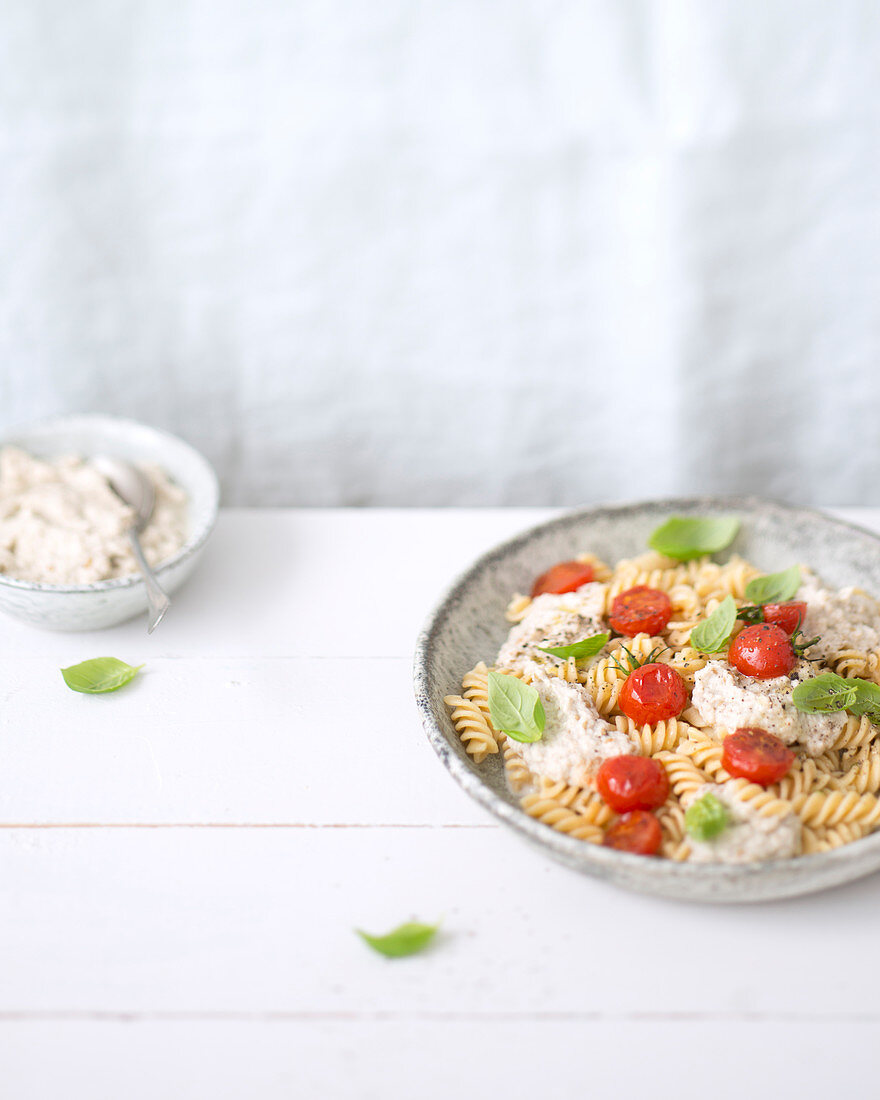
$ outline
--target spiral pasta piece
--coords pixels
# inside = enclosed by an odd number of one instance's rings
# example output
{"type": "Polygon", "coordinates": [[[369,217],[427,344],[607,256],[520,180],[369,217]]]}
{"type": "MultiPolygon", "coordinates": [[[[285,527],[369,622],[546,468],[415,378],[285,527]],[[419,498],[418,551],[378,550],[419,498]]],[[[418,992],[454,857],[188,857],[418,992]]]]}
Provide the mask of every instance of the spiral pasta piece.
{"type": "Polygon", "coordinates": [[[663,832],[664,843],[670,843],[677,846],[686,837],[684,809],[675,798],[669,800],[655,812],[663,832]]]}
{"type": "Polygon", "coordinates": [[[469,755],[473,757],[475,763],[480,763],[489,755],[499,751],[494,731],[476,704],[461,696],[447,696],[444,700],[445,704],[452,709],[452,721],[469,755]]]}
{"type": "Polygon", "coordinates": [[[868,827],[864,827],[858,824],[842,823],[836,827],[826,828],[821,827],[815,828],[804,826],[802,830],[802,842],[804,854],[808,854],[829,851],[862,838],[872,830],[868,827]]]}
{"type": "Polygon", "coordinates": [[[533,783],[534,777],[530,770],[523,760],[521,753],[517,750],[513,741],[502,734],[498,734],[498,745],[503,747],[503,753],[506,779],[511,789],[515,792],[520,792],[525,788],[533,783]]]}
{"type": "Polygon", "coordinates": [[[694,563],[690,563],[694,568],[693,585],[700,598],[707,603],[714,601],[719,604],[728,594],[737,600],[744,600],[747,583],[761,573],[758,569],[735,554],[726,565],[720,566],[705,559],[699,559],[699,567],[694,563]]]}
{"type": "Polygon", "coordinates": [[[689,805],[697,791],[709,781],[707,775],[698,768],[689,756],[676,752],[659,752],[654,758],[661,762],[666,770],[670,785],[675,795],[685,808],[689,805]]]}
{"type": "Polygon", "coordinates": [[[634,562],[625,568],[618,567],[609,583],[608,607],[616,596],[633,587],[644,586],[660,590],[668,593],[671,589],[685,580],[685,572],[681,566],[671,566],[664,564],[670,559],[663,559],[658,555],[654,557],[662,563],[651,568],[651,564],[642,565],[634,562]]]}
{"type": "Polygon", "coordinates": [[[835,780],[831,772],[822,769],[814,758],[797,758],[788,774],[776,783],[768,785],[767,790],[773,792],[778,798],[790,801],[797,796],[833,785],[835,780]]]}
{"type": "Polygon", "coordinates": [[[617,730],[628,735],[637,753],[641,755],[652,756],[662,751],[673,751],[694,729],[682,720],[673,718],[650,725],[639,726],[631,719],[618,715],[614,719],[617,730]]]}
{"type": "Polygon", "coordinates": [[[839,781],[842,788],[851,789],[861,793],[877,794],[880,789],[880,751],[877,746],[872,745],[862,748],[852,762],[842,773],[839,781]]]}
{"type": "Polygon", "coordinates": [[[873,827],[880,821],[880,800],[871,794],[860,794],[855,791],[820,791],[798,796],[792,801],[792,806],[805,824],[811,827],[835,827],[841,824],[856,824],[873,827]]]}
{"type": "Polygon", "coordinates": [[[841,676],[862,678],[880,682],[880,654],[874,652],[862,651],[855,649],[844,649],[834,655],[830,663],[836,673],[841,676]]]}
{"type": "Polygon", "coordinates": [[[696,673],[710,661],[710,656],[699,651],[688,645],[683,645],[678,649],[671,649],[666,653],[661,653],[656,660],[662,663],[666,663],[678,671],[685,683],[689,691],[693,689],[696,673]]]}
{"type": "Polygon", "coordinates": [[[571,683],[581,683],[581,677],[575,659],[570,657],[565,660],[557,664],[549,664],[543,667],[543,674],[547,676],[557,677],[571,683]]]}
{"type": "Polygon", "coordinates": [[[831,747],[833,749],[860,748],[869,743],[875,735],[875,731],[873,725],[867,716],[858,717],[851,715],[847,715],[846,723],[831,747]]]}
{"type": "Polygon", "coordinates": [[[728,781],[725,785],[725,792],[742,804],[746,804],[759,815],[765,817],[783,816],[795,812],[795,804],[788,800],[779,797],[774,791],[766,789],[743,778],[737,778],[728,781]]]}
{"type": "Polygon", "coordinates": [[[600,714],[607,717],[613,713],[616,708],[620,691],[626,678],[612,657],[608,656],[591,663],[581,676],[580,680],[592,698],[600,714]]]}
{"type": "Polygon", "coordinates": [[[527,614],[533,600],[524,594],[516,593],[509,602],[506,609],[505,616],[508,622],[515,623],[519,623],[527,614]]]}
{"type": "Polygon", "coordinates": [[[521,798],[521,806],[529,816],[567,835],[594,843],[601,843],[604,833],[602,828],[571,808],[565,802],[545,791],[538,791],[521,798]]]}
{"type": "Polygon", "coordinates": [[[488,701],[488,668],[484,662],[479,662],[473,669],[466,673],[462,680],[462,696],[478,707],[487,722],[491,725],[491,719],[488,701]]]}
{"type": "Polygon", "coordinates": [[[677,752],[690,758],[693,762],[713,783],[724,783],[732,777],[722,765],[722,746],[705,736],[701,737],[698,731],[696,737],[685,740],[678,747],[677,752]]]}

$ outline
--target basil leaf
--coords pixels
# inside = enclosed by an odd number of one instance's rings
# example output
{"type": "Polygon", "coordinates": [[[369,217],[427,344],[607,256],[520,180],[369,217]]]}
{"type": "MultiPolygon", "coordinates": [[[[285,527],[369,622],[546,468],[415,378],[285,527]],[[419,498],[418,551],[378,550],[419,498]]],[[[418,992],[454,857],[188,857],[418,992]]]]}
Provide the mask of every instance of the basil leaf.
{"type": "Polygon", "coordinates": [[[546,717],[540,698],[535,688],[516,677],[499,673],[493,670],[488,673],[488,703],[493,726],[517,741],[531,744],[541,739],[545,725],[546,717]]]}
{"type": "Polygon", "coordinates": [[[799,565],[794,565],[783,571],[756,578],[748,582],[745,591],[745,595],[748,600],[755,604],[780,603],[791,599],[797,592],[801,584],[801,571],[799,565]]]}
{"type": "Polygon", "coordinates": [[[737,617],[737,609],[732,596],[728,595],[708,617],[693,628],[690,635],[690,646],[704,653],[716,653],[726,648],[737,617]]]}
{"type": "Polygon", "coordinates": [[[60,670],[65,682],[75,692],[94,694],[114,692],[133,679],[137,672],[143,665],[133,667],[113,657],[99,657],[60,670]]]}
{"type": "Polygon", "coordinates": [[[867,715],[874,721],[880,720],[880,685],[873,682],[861,679],[854,679],[846,682],[856,685],[856,699],[847,708],[851,713],[857,716],[867,715]]]}
{"type": "Polygon", "coordinates": [[[649,546],[660,553],[677,560],[688,560],[721,551],[732,542],[740,526],[740,520],[734,517],[703,518],[671,517],[653,532],[648,541],[649,546]]]}
{"type": "Polygon", "coordinates": [[[576,659],[592,657],[599,653],[611,637],[608,632],[595,634],[572,644],[558,647],[535,647],[544,652],[560,658],[574,657],[576,659]]]}
{"type": "Polygon", "coordinates": [[[729,822],[729,815],[727,809],[714,793],[708,792],[690,806],[685,814],[685,827],[687,832],[698,841],[709,841],[718,836],[727,826],[729,822]]]}
{"type": "Polygon", "coordinates": [[[857,701],[858,689],[856,684],[833,673],[825,673],[796,685],[792,694],[792,701],[799,710],[806,713],[830,713],[848,709],[857,701]]]}
{"type": "Polygon", "coordinates": [[[355,930],[367,944],[380,954],[392,958],[409,956],[423,950],[431,941],[439,928],[439,924],[431,925],[415,922],[410,922],[402,924],[392,931],[382,936],[373,936],[359,929],[355,930]]]}

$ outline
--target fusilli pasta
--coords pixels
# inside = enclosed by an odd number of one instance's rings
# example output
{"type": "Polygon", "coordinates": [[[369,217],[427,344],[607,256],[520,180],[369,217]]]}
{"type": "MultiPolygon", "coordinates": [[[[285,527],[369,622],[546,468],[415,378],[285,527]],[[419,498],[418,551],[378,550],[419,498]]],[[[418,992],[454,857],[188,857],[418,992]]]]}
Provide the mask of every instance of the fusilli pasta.
{"type": "MultiPolygon", "coordinates": [[[[724,664],[724,653],[704,653],[691,642],[692,631],[729,596],[740,607],[747,604],[746,587],[760,572],[754,565],[734,555],[725,565],[704,558],[681,563],[651,551],[610,567],[594,554],[582,554],[577,560],[591,567],[602,613],[607,616],[616,597],[640,585],[668,595],[671,612],[663,631],[611,638],[594,658],[550,659],[531,649],[532,664],[510,664],[497,670],[530,683],[553,678],[584,692],[614,735],[628,739],[632,754],[658,761],[669,779],[669,798],[655,811],[661,832],[660,855],[678,861],[694,858],[695,844],[686,827],[685,812],[705,790],[716,790],[743,820],[797,822],[803,853],[823,852],[863,837],[880,825],[880,732],[868,716],[846,715],[832,739],[810,755],[802,744],[794,744],[795,758],[786,775],[764,786],[732,774],[725,762],[723,739],[732,731],[708,719],[690,700],[679,716],[648,724],[635,722],[620,711],[620,694],[633,666],[649,660],[672,667],[680,675],[689,694],[712,665],[724,664]]],[[[590,782],[581,784],[550,777],[530,768],[528,747],[494,727],[489,700],[489,666],[481,662],[463,676],[460,694],[447,695],[452,721],[468,755],[478,764],[500,755],[508,784],[528,816],[575,839],[599,844],[617,817],[590,782]]],[[[877,649],[845,644],[830,648],[827,661],[817,663],[817,670],[880,682],[880,634],[877,649]]],[[[506,618],[513,624],[527,624],[539,606],[529,596],[516,594],[507,607],[506,618]]],[[[729,638],[744,627],[738,620],[729,638]]]]}

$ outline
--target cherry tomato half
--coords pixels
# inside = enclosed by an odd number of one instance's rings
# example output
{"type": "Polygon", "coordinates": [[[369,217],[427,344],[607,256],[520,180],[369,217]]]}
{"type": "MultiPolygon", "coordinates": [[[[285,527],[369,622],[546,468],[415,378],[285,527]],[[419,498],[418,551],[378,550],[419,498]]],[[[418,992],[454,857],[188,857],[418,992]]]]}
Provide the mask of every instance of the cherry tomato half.
{"type": "Polygon", "coordinates": [[[639,633],[657,634],[665,628],[669,621],[672,611],[671,601],[665,592],[645,586],[636,586],[619,594],[612,602],[609,618],[609,623],[614,631],[622,635],[633,636],[639,633]]]}
{"type": "Polygon", "coordinates": [[[606,759],[600,767],[597,776],[598,791],[607,805],[617,813],[624,813],[629,811],[654,809],[665,802],[669,792],[669,783],[666,771],[659,762],[647,757],[631,755],[623,755],[606,759]]]}
{"type": "Polygon", "coordinates": [[[737,636],[729,648],[728,661],[741,672],[757,679],[767,679],[786,675],[796,666],[797,658],[790,636],[779,626],[769,623],[760,623],[745,627],[737,636]]]}
{"type": "Polygon", "coordinates": [[[641,855],[654,855],[659,850],[662,839],[661,827],[653,812],[642,810],[636,810],[622,816],[607,829],[603,841],[603,845],[619,850],[641,855]]]}
{"type": "Polygon", "coordinates": [[[781,779],[789,770],[795,758],[794,752],[787,748],[780,738],[758,727],[744,727],[725,737],[722,743],[722,765],[732,776],[745,778],[754,783],[766,786],[781,779]]]}
{"type": "Polygon", "coordinates": [[[806,614],[807,606],[805,602],[796,601],[779,604],[767,604],[763,605],[764,622],[773,624],[778,626],[790,636],[800,628],[806,614]]]}
{"type": "Polygon", "coordinates": [[[629,674],[620,691],[618,705],[623,714],[639,725],[650,724],[678,716],[684,708],[688,698],[686,685],[678,672],[669,666],[661,663],[650,663],[641,666],[629,674]]]}
{"type": "Polygon", "coordinates": [[[531,594],[532,598],[544,593],[561,594],[574,591],[581,586],[592,581],[594,577],[594,570],[592,566],[578,561],[573,560],[558,563],[537,578],[532,588],[531,594]]]}

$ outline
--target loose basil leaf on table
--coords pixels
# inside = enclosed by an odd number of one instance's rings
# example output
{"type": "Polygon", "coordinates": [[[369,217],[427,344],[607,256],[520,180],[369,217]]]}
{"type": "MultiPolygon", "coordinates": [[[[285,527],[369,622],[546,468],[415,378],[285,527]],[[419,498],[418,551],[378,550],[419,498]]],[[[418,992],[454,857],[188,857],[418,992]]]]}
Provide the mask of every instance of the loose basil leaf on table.
{"type": "Polygon", "coordinates": [[[726,547],[733,541],[740,526],[740,521],[734,517],[703,518],[689,517],[671,517],[655,530],[648,540],[649,547],[676,560],[687,560],[718,552],[726,547]]]}
{"type": "Polygon", "coordinates": [[[801,570],[799,565],[794,565],[780,572],[755,578],[748,582],[745,591],[746,598],[755,604],[780,603],[791,599],[797,592],[801,584],[801,570]]]}
{"type": "Polygon", "coordinates": [[[831,713],[849,709],[857,702],[859,690],[855,681],[841,677],[833,673],[825,673],[797,684],[792,693],[792,701],[799,710],[806,713],[831,713]]]}
{"type": "Polygon", "coordinates": [[[693,628],[690,635],[690,645],[701,652],[709,654],[718,652],[727,648],[737,616],[737,609],[733,599],[729,594],[708,617],[693,628]]]}
{"type": "Polygon", "coordinates": [[[599,653],[609,640],[610,634],[606,632],[592,635],[577,642],[568,645],[555,647],[536,647],[541,651],[560,658],[566,658],[573,657],[577,659],[592,657],[599,653]]]}
{"type": "Polygon", "coordinates": [[[439,928],[439,924],[432,925],[416,922],[408,922],[402,924],[387,934],[380,936],[373,936],[359,929],[355,930],[367,944],[379,953],[389,958],[404,957],[420,952],[430,943],[439,928]]]}
{"type": "Polygon", "coordinates": [[[142,665],[134,667],[112,657],[98,657],[60,670],[67,686],[76,692],[92,694],[110,693],[117,690],[133,679],[142,665]]]}
{"type": "Polygon", "coordinates": [[[488,701],[491,720],[496,729],[502,731],[514,740],[525,743],[534,743],[542,738],[546,718],[543,706],[535,688],[516,677],[491,671],[488,674],[488,701]]]}

